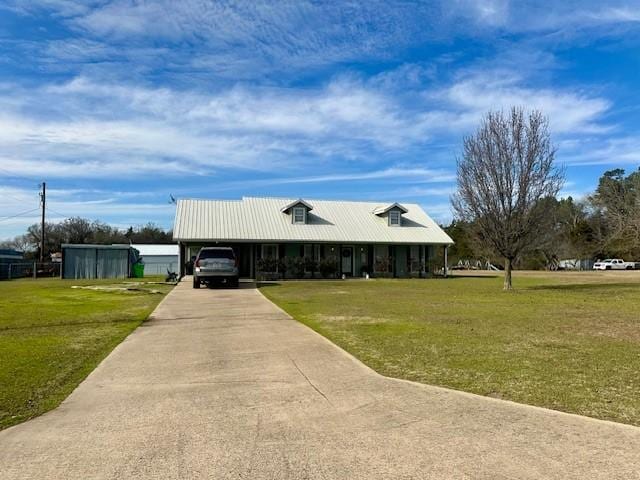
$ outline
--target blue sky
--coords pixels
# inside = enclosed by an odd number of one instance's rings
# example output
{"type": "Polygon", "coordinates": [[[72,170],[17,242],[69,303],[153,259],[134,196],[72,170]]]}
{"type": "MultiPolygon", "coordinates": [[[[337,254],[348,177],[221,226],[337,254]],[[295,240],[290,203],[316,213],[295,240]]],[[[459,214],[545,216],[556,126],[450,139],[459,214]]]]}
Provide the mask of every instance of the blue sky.
{"type": "Polygon", "coordinates": [[[640,1],[603,1],[525,2],[452,0],[440,2],[382,1],[266,1],[3,0],[0,6],[0,238],[16,235],[38,220],[38,183],[47,181],[51,221],[78,215],[124,227],[152,221],[170,228],[174,213],[168,197],[238,198],[247,195],[376,200],[420,203],[437,220],[445,222],[452,218],[448,199],[454,188],[455,159],[465,135],[472,133],[484,112],[516,105],[540,109],[549,117],[559,162],[567,166],[567,181],[563,194],[579,197],[591,192],[603,170],[619,167],[631,170],[640,166],[640,1]]]}

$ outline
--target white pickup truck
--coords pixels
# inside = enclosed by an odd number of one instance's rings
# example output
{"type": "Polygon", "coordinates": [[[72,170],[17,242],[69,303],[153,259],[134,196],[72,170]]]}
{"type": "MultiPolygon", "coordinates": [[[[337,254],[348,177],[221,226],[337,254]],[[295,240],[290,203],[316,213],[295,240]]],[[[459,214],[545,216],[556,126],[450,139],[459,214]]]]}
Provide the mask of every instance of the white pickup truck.
{"type": "Polygon", "coordinates": [[[593,267],[594,270],[633,270],[637,268],[640,264],[636,264],[635,262],[626,262],[621,259],[606,259],[601,261],[596,262],[593,267]]]}

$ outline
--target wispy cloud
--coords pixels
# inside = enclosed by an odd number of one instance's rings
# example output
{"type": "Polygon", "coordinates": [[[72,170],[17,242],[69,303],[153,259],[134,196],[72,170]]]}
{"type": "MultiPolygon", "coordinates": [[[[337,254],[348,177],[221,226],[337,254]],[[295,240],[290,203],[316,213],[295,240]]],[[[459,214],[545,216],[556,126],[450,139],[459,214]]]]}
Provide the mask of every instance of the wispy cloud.
{"type": "MultiPolygon", "coordinates": [[[[354,182],[372,180],[408,181],[413,184],[426,183],[435,183],[450,182],[454,180],[455,176],[452,172],[444,170],[434,170],[422,168],[387,168],[389,169],[358,172],[296,177],[283,177],[269,178],[258,180],[243,181],[242,184],[249,186],[300,184],[323,183],[354,182]]],[[[230,183],[228,186],[235,188],[237,184],[230,183]]]]}
{"type": "Polygon", "coordinates": [[[610,107],[610,101],[583,92],[559,89],[527,87],[523,85],[524,79],[518,74],[511,71],[500,70],[475,72],[471,75],[463,77],[436,95],[460,110],[460,114],[449,118],[448,125],[452,121],[462,127],[477,123],[479,117],[489,110],[507,109],[513,106],[522,106],[528,109],[538,109],[549,117],[552,131],[556,133],[604,133],[611,127],[602,123],[603,116],[610,107]]]}
{"type": "Polygon", "coordinates": [[[212,92],[97,82],[82,76],[66,83],[29,89],[8,85],[0,89],[0,104],[6,108],[0,119],[0,143],[3,153],[3,169],[19,175],[32,175],[47,171],[53,176],[67,177],[119,176],[134,172],[161,175],[214,175],[217,169],[269,170],[294,164],[299,168],[319,162],[331,163],[338,159],[367,164],[372,156],[382,159],[426,145],[436,136],[455,135],[459,138],[473,128],[486,110],[519,105],[540,109],[550,116],[553,130],[558,133],[577,132],[601,133],[608,128],[600,119],[610,106],[606,100],[579,92],[521,86],[522,79],[507,72],[486,72],[462,77],[448,87],[416,88],[399,96],[376,78],[366,81],[342,76],[316,88],[284,88],[239,86],[212,92]]]}
{"type": "Polygon", "coordinates": [[[616,165],[622,168],[631,166],[636,167],[640,165],[640,136],[624,136],[602,139],[584,139],[579,142],[573,142],[569,141],[564,144],[564,153],[563,158],[566,163],[576,166],[597,165],[616,165]]]}

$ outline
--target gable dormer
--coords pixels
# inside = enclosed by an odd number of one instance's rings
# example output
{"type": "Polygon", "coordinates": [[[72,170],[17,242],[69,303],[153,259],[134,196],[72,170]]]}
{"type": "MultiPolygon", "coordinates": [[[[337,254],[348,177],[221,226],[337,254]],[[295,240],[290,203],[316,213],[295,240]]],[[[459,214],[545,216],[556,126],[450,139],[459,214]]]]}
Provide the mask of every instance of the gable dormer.
{"type": "Polygon", "coordinates": [[[405,207],[398,203],[394,203],[387,206],[378,207],[372,212],[376,215],[383,218],[386,218],[389,226],[394,227],[398,227],[402,225],[402,215],[408,212],[408,211],[405,207]]]}
{"type": "Polygon", "coordinates": [[[306,224],[308,217],[308,212],[314,208],[310,204],[301,199],[299,199],[283,207],[280,212],[291,216],[291,223],[296,224],[306,224]]]}

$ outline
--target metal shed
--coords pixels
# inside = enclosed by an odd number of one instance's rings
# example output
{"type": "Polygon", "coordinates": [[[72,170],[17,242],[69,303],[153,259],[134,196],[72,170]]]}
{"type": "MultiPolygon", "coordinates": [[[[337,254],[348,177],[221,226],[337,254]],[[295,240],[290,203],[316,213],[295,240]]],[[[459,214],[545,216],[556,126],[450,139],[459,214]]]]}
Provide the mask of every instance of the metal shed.
{"type": "Polygon", "coordinates": [[[131,266],[137,259],[138,255],[135,249],[127,245],[103,245],[81,244],[62,244],[62,277],[69,279],[89,279],[126,278],[131,276],[131,266]]]}
{"type": "Polygon", "coordinates": [[[138,250],[145,267],[144,274],[149,275],[166,274],[168,270],[174,272],[179,272],[179,252],[177,244],[134,244],[133,247],[138,250]]]}
{"type": "Polygon", "coordinates": [[[19,264],[24,261],[23,257],[23,253],[18,251],[7,249],[0,249],[0,280],[5,279],[11,278],[10,269],[11,264],[19,264]]]}

